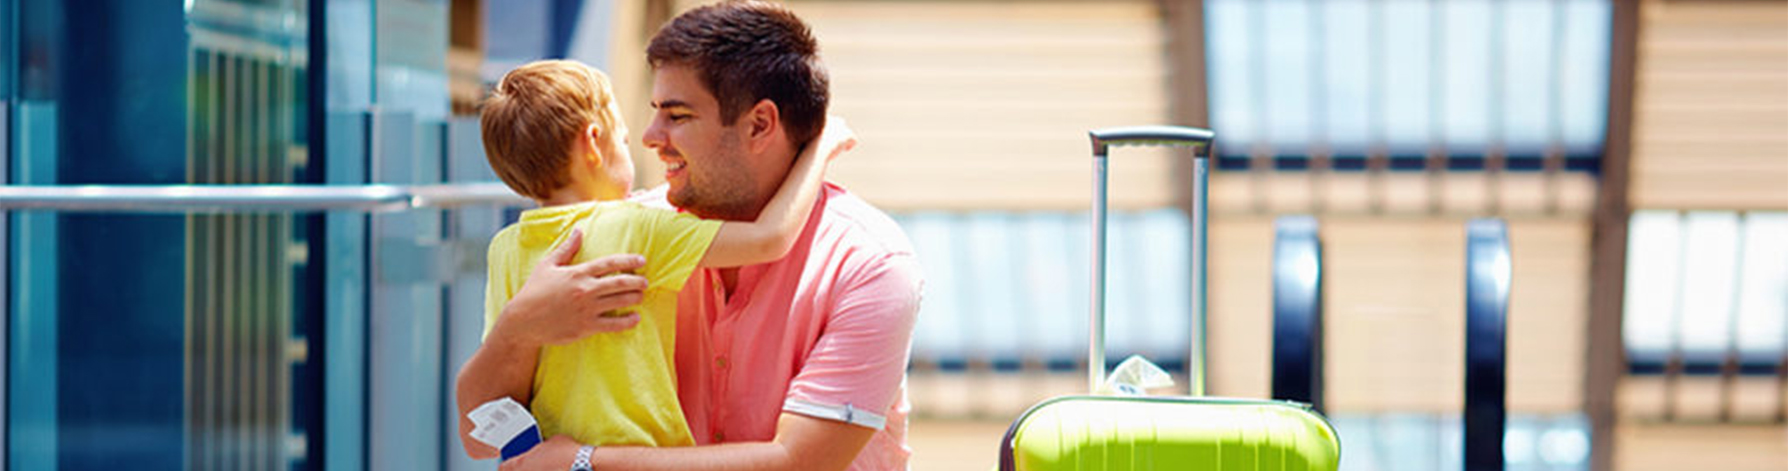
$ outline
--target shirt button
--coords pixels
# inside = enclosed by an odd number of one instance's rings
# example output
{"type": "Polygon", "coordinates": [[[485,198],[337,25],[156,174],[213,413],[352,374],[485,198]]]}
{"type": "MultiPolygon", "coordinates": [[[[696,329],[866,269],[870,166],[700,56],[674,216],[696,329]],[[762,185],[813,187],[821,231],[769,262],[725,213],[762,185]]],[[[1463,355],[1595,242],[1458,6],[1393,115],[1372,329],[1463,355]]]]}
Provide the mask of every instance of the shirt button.
{"type": "Polygon", "coordinates": [[[725,436],[724,432],[715,432],[713,435],[713,442],[720,443],[725,441],[725,436]]]}
{"type": "Polygon", "coordinates": [[[715,367],[719,370],[723,371],[728,369],[729,363],[726,357],[722,356],[717,356],[715,359],[715,367]]]}

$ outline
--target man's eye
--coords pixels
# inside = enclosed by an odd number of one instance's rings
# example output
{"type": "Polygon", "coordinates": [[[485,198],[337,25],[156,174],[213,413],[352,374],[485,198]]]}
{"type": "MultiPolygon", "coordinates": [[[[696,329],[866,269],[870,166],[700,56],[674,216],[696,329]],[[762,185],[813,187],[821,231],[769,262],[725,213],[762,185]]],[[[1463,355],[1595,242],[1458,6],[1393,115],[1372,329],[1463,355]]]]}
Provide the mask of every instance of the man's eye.
{"type": "Polygon", "coordinates": [[[680,122],[685,121],[692,116],[685,114],[672,114],[667,117],[674,122],[680,122]]]}

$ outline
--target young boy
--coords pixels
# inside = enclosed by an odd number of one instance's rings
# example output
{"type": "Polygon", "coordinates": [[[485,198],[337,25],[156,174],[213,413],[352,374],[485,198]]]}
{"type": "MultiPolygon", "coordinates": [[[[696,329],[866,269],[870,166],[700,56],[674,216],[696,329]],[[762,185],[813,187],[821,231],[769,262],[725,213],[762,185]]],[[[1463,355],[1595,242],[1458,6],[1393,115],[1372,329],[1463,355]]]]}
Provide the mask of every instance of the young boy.
{"type": "Polygon", "coordinates": [[[694,442],[677,401],[673,366],[677,293],[695,268],[740,266],[778,260],[792,248],[817,199],[824,163],[840,147],[851,147],[848,131],[828,130],[799,157],[779,191],[754,222],[706,220],[673,211],[645,207],[625,200],[634,176],[622,117],[605,75],[579,62],[553,60],[529,63],[506,74],[484,105],[481,126],[487,157],[498,176],[513,190],[538,202],[541,207],[523,212],[518,222],[500,231],[490,243],[486,306],[486,333],[540,258],[578,230],[583,240],[578,262],[610,254],[642,254],[647,262],[639,274],[649,281],[641,303],[635,307],[641,319],[634,328],[541,348],[530,398],[516,398],[536,415],[543,437],[565,434],[589,445],[693,446],[694,442]]]}

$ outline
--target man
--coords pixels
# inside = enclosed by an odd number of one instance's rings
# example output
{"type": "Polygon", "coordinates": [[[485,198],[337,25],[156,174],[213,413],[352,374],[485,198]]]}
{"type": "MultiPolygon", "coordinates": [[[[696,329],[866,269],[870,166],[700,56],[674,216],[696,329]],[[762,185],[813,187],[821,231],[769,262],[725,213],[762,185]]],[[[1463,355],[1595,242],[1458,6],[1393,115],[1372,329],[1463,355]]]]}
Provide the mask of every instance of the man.
{"type": "MultiPolygon", "coordinates": [[[[777,262],[722,270],[701,270],[687,281],[679,299],[676,360],[679,400],[699,446],[679,448],[586,447],[559,436],[502,466],[507,470],[870,470],[907,468],[904,377],[921,284],[919,270],[904,235],[885,215],[839,187],[828,184],[794,250],[777,262]]],[[[825,121],[829,83],[808,26],[784,7],[761,2],[730,2],[693,9],[661,28],[647,49],[655,73],[652,103],[657,112],[642,138],[667,163],[666,186],[648,197],[706,218],[749,221],[762,209],[790,168],[798,151],[813,141],[825,121]]],[[[616,257],[564,268],[568,250],[559,250],[532,274],[460,376],[461,395],[526,385],[531,379],[533,359],[540,345],[631,326],[629,319],[594,322],[591,308],[612,309],[617,301],[635,299],[642,280],[599,276],[627,267],[631,261],[616,257]]]]}

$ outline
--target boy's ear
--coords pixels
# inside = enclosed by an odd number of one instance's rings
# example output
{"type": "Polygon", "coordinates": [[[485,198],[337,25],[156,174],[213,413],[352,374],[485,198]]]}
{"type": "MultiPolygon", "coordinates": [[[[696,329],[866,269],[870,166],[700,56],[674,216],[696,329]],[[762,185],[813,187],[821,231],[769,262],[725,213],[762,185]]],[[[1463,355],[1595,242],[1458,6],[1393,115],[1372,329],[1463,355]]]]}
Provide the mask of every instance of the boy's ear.
{"type": "Polygon", "coordinates": [[[584,132],[579,136],[580,146],[587,148],[589,154],[593,164],[601,165],[606,157],[603,153],[603,148],[601,144],[602,133],[600,128],[596,123],[592,122],[587,127],[584,132]]]}
{"type": "Polygon", "coordinates": [[[750,126],[748,134],[750,148],[753,152],[760,153],[765,152],[774,141],[776,137],[782,135],[779,109],[775,103],[768,99],[762,99],[750,109],[747,118],[750,126]]]}

